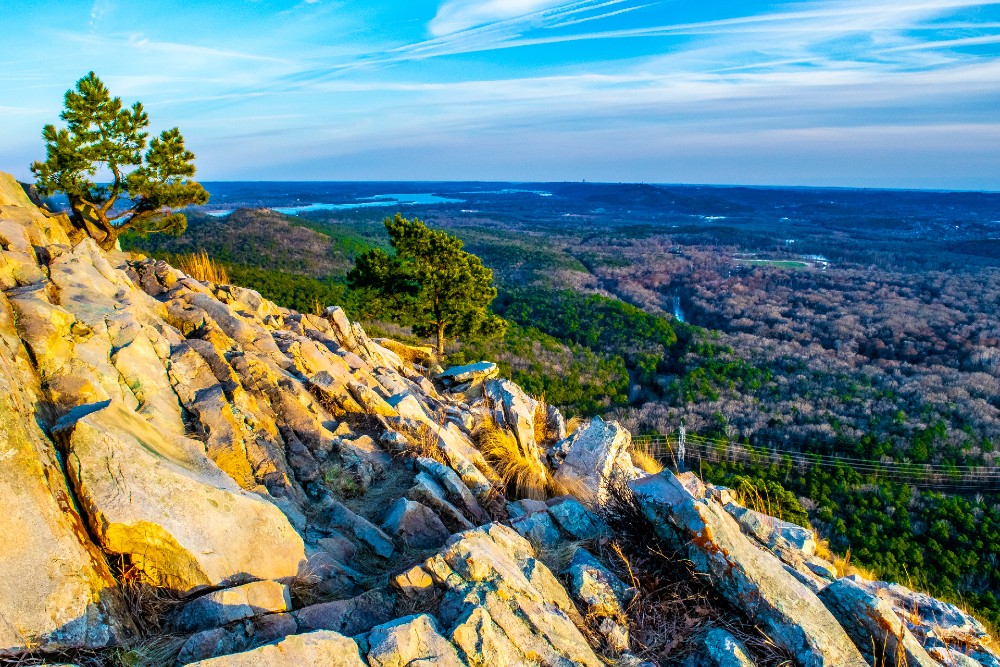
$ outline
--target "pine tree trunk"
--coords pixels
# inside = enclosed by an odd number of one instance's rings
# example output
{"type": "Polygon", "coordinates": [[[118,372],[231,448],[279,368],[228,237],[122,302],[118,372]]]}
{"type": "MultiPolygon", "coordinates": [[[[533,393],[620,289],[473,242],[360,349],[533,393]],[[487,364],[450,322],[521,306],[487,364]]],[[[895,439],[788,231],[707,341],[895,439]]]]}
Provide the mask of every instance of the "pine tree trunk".
{"type": "Polygon", "coordinates": [[[437,351],[439,360],[443,358],[445,353],[445,340],[444,331],[445,327],[442,325],[437,325],[437,351]]]}

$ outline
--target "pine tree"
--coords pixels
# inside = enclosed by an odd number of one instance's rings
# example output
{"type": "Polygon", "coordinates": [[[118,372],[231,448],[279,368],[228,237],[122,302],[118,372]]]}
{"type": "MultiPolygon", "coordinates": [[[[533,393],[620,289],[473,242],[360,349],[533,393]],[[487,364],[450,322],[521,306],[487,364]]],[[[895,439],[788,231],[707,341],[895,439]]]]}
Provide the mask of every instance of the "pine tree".
{"type": "Polygon", "coordinates": [[[436,336],[438,356],[444,356],[446,338],[460,336],[493,336],[502,334],[506,326],[504,321],[489,311],[489,306],[498,293],[492,284],[493,273],[476,256],[463,250],[463,241],[445,232],[430,229],[419,219],[408,220],[397,213],[395,217],[384,220],[395,255],[390,255],[377,247],[357,258],[355,266],[347,275],[350,287],[370,290],[380,301],[386,314],[399,322],[411,325],[416,334],[422,336],[436,336]]]}
{"type": "Polygon", "coordinates": [[[45,161],[31,164],[40,196],[48,196],[61,192],[67,195],[71,209],[70,218],[77,229],[94,239],[106,250],[114,247],[121,232],[130,230],[143,234],[162,232],[178,235],[186,229],[186,217],[174,210],[193,204],[205,204],[209,196],[201,185],[191,179],[195,172],[193,153],[185,149],[183,137],[175,127],[148,141],[148,116],[139,102],[125,109],[120,98],[112,96],[94,72],[90,72],[65,94],[65,108],[60,116],[67,128],[59,129],[49,123],[43,130],[47,156],[45,161]],[[111,179],[109,184],[100,184],[95,180],[99,174],[111,179]]]}

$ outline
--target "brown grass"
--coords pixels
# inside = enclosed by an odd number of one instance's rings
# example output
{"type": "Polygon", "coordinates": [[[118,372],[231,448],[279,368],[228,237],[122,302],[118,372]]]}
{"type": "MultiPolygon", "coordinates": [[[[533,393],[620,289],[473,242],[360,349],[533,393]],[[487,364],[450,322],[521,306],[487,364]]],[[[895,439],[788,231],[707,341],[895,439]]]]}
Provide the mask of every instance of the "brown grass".
{"type": "Polygon", "coordinates": [[[637,467],[647,473],[655,475],[661,473],[664,468],[663,464],[655,457],[651,449],[650,445],[644,443],[642,444],[634,444],[630,453],[632,462],[637,467]]]}
{"type": "Polygon", "coordinates": [[[221,284],[229,284],[230,280],[224,267],[209,257],[205,250],[200,253],[196,253],[178,256],[176,260],[178,269],[199,281],[221,284]]]}
{"type": "Polygon", "coordinates": [[[842,577],[856,574],[870,581],[877,581],[879,578],[877,574],[871,570],[860,565],[852,564],[851,560],[852,558],[851,551],[849,548],[843,556],[832,554],[833,558],[828,560],[833,564],[836,570],[838,577],[842,577]]]}
{"type": "Polygon", "coordinates": [[[733,489],[734,494],[738,503],[746,508],[784,521],[784,514],[783,509],[780,503],[773,501],[766,487],[763,488],[763,494],[759,487],[752,484],[746,483],[741,485],[738,489],[733,489]]]}
{"type": "Polygon", "coordinates": [[[429,458],[446,465],[450,465],[448,460],[440,444],[440,437],[435,429],[427,423],[421,423],[414,434],[409,438],[412,444],[412,451],[414,455],[418,457],[429,458]]]}
{"type": "Polygon", "coordinates": [[[579,416],[575,416],[570,418],[567,422],[566,428],[567,436],[571,435],[579,429],[587,421],[579,416]]]}
{"type": "Polygon", "coordinates": [[[552,444],[556,439],[556,435],[549,429],[548,418],[548,410],[543,398],[537,402],[533,417],[534,438],[537,444],[542,447],[552,444]]]}
{"type": "Polygon", "coordinates": [[[524,454],[513,435],[508,431],[498,426],[492,418],[487,418],[475,434],[480,450],[499,476],[503,484],[509,491],[513,491],[517,498],[527,498],[539,500],[545,500],[561,492],[545,466],[536,461],[532,461],[524,454]]]}

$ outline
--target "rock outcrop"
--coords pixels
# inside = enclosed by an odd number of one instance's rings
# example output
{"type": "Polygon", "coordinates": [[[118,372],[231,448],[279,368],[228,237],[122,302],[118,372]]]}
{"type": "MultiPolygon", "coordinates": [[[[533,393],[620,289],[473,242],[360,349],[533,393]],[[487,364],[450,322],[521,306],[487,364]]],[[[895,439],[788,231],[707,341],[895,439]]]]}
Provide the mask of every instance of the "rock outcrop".
{"type": "Polygon", "coordinates": [[[670,473],[647,476],[632,483],[632,488],[645,514],[654,524],[661,537],[682,550],[698,572],[709,576],[712,583],[735,608],[744,609],[752,620],[762,625],[771,639],[790,652],[801,667],[819,667],[835,665],[862,667],[867,664],[843,628],[815,594],[787,571],[778,558],[753,544],[741,531],[737,523],[715,499],[695,495],[670,473]]]}
{"type": "MultiPolygon", "coordinates": [[[[756,624],[801,667],[877,664],[1000,666],[983,625],[955,607],[894,584],[844,578],[818,557],[812,532],[742,507],[727,490],[706,485],[692,475],[645,476],[631,464],[629,432],[599,416],[566,438],[566,421],[483,362],[441,371],[429,350],[371,338],[337,306],[316,317],[279,307],[248,288],[200,282],[160,261],[99,248],[92,240],[68,236],[68,220],[36,208],[12,178],[0,174],[0,489],[0,528],[9,547],[0,552],[0,657],[37,664],[80,655],[87,665],[116,654],[114,646],[150,631],[133,625],[154,618],[138,604],[152,586],[177,609],[155,622],[178,637],[171,664],[222,667],[316,665],[379,667],[432,664],[473,667],[641,665],[630,621],[644,595],[623,582],[604,555],[620,547],[604,513],[628,483],[652,528],[647,539],[680,551],[744,619],[756,624]],[[504,483],[477,446],[476,431],[492,420],[517,442],[519,463],[568,493],[546,501],[504,496],[504,483]]],[[[691,665],[752,666],[752,645],[716,627],[696,636],[700,653],[691,665]]]]}
{"type": "Polygon", "coordinates": [[[626,482],[637,475],[628,452],[631,443],[631,434],[616,422],[606,422],[599,417],[594,417],[592,421],[552,448],[548,454],[555,470],[554,480],[587,504],[597,507],[607,503],[610,485],[619,477],[626,482]]]}
{"type": "Polygon", "coordinates": [[[277,579],[294,577],[305,560],[303,541],[276,505],[240,488],[233,479],[209,460],[201,443],[184,437],[161,432],[139,414],[117,403],[99,408],[76,419],[65,419],[54,429],[65,448],[69,474],[99,544],[107,553],[127,555],[152,584],[187,593],[211,586],[230,585],[252,579],[277,579]]]}

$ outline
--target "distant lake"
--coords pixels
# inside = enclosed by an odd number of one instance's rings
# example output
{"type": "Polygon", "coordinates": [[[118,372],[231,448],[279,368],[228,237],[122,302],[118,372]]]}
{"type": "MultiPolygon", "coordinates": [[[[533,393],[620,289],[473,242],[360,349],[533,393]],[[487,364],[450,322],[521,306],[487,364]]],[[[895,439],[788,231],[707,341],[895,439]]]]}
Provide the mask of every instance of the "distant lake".
{"type": "MultiPolygon", "coordinates": [[[[384,194],[360,198],[353,202],[332,204],[328,203],[313,203],[305,205],[282,207],[269,207],[276,212],[289,215],[296,215],[306,212],[329,210],[345,210],[376,207],[388,207],[417,205],[464,203],[466,200],[444,197],[429,193],[410,193],[408,194],[384,194]]],[[[231,214],[232,210],[205,211],[210,215],[217,217],[223,217],[231,214]]]]}

